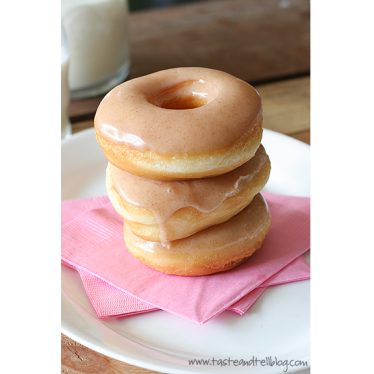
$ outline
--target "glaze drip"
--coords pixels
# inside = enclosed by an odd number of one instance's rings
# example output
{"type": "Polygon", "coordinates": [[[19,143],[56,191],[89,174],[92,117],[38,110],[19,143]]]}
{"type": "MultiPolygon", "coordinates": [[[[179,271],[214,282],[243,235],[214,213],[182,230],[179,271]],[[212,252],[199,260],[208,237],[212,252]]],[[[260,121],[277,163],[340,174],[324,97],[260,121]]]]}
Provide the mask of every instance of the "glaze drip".
{"type": "Polygon", "coordinates": [[[187,207],[191,207],[203,213],[210,213],[217,209],[226,199],[234,196],[239,193],[249,185],[254,177],[261,171],[268,159],[264,149],[261,145],[253,158],[238,168],[228,173],[216,177],[190,180],[184,181],[162,181],[145,178],[131,174],[118,168],[112,164],[108,164],[108,172],[110,175],[112,186],[122,199],[128,203],[148,210],[153,213],[156,221],[160,226],[160,234],[162,242],[167,242],[165,235],[169,218],[177,211],[187,207]]]}

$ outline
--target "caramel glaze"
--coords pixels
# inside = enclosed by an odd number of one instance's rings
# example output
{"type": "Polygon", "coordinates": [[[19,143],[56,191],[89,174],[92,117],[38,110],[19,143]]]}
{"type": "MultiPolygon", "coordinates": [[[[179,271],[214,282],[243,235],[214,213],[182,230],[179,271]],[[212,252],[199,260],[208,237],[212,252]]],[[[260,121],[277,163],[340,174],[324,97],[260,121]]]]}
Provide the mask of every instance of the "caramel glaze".
{"type": "Polygon", "coordinates": [[[257,194],[249,205],[238,214],[225,222],[211,227],[186,238],[170,242],[167,247],[163,243],[147,241],[135,235],[125,223],[124,237],[130,251],[138,258],[152,267],[168,273],[184,275],[191,275],[191,271],[199,270],[199,274],[192,275],[199,275],[212,273],[230,268],[230,264],[238,265],[239,261],[251,256],[261,245],[270,227],[271,219],[267,205],[261,194],[257,194]]]}
{"type": "Polygon", "coordinates": [[[100,103],[95,116],[95,130],[107,141],[145,151],[149,150],[159,154],[171,155],[182,154],[200,154],[222,150],[249,136],[254,127],[262,125],[262,109],[260,96],[251,85],[233,76],[218,70],[203,68],[188,67],[164,70],[125,82],[109,92],[100,103]]]}
{"type": "Polygon", "coordinates": [[[268,157],[262,145],[261,144],[254,157],[238,168],[228,173],[216,177],[181,181],[162,181],[149,179],[134,175],[122,170],[111,164],[108,164],[108,172],[111,178],[112,186],[117,192],[123,200],[131,204],[151,211],[154,215],[157,222],[160,225],[161,239],[162,243],[167,241],[162,238],[162,232],[164,232],[168,220],[177,210],[187,207],[192,207],[201,212],[206,213],[214,212],[226,199],[239,193],[250,184],[255,175],[261,171],[268,159],[268,157]]]}

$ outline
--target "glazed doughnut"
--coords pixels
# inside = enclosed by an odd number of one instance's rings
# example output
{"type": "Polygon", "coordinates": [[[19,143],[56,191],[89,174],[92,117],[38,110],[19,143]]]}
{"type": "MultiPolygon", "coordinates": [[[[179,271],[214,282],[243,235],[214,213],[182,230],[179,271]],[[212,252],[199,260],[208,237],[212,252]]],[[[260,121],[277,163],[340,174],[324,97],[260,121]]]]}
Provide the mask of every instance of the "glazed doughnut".
{"type": "Polygon", "coordinates": [[[187,67],[164,70],[125,82],[111,90],[100,103],[94,119],[97,140],[108,160],[114,165],[133,174],[145,177],[164,180],[199,178],[223,174],[233,170],[252,158],[260,144],[262,136],[262,108],[260,96],[251,85],[225,72],[206,68],[187,67]]]}
{"type": "Polygon", "coordinates": [[[109,163],[107,169],[107,193],[115,210],[126,220],[129,227],[137,236],[149,241],[159,241],[164,242],[184,238],[206,228],[226,221],[246,207],[267,182],[270,171],[270,162],[263,146],[260,145],[254,157],[238,168],[226,174],[209,178],[181,181],[162,181],[149,179],[133,175],[114,166],[109,163]]]}
{"type": "Polygon", "coordinates": [[[226,222],[209,228],[184,239],[171,242],[166,246],[158,242],[147,241],[135,235],[125,221],[124,230],[124,239],[129,252],[140,261],[152,268],[164,273],[177,275],[190,276],[206,275],[231,269],[247,259],[261,246],[270,226],[270,216],[266,202],[258,193],[249,206],[226,222]]]}

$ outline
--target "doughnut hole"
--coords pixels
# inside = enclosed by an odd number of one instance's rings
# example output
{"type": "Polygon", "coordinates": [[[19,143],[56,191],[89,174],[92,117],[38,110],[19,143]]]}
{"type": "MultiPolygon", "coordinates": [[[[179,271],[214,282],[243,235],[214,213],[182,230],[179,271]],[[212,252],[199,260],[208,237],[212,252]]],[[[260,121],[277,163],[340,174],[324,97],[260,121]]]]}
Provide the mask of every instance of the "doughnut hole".
{"type": "Polygon", "coordinates": [[[201,79],[199,80],[187,80],[168,87],[160,91],[148,98],[149,103],[164,109],[180,110],[193,109],[204,106],[214,99],[217,95],[217,89],[212,85],[201,79]]]}

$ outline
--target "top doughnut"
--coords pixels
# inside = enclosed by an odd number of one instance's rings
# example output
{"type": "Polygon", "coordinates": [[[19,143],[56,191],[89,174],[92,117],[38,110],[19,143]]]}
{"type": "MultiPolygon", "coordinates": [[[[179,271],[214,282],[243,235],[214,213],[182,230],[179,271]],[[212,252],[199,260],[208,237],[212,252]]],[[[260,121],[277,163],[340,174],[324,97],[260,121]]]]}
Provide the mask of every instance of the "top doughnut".
{"type": "Polygon", "coordinates": [[[118,167],[131,173],[145,177],[165,180],[172,179],[185,179],[205,177],[226,173],[238,167],[253,157],[261,141],[262,133],[262,112],[261,99],[257,91],[249,84],[225,72],[206,68],[191,67],[164,70],[125,82],[111,90],[102,100],[97,110],[94,120],[97,140],[109,161],[118,167]]]}

